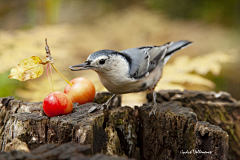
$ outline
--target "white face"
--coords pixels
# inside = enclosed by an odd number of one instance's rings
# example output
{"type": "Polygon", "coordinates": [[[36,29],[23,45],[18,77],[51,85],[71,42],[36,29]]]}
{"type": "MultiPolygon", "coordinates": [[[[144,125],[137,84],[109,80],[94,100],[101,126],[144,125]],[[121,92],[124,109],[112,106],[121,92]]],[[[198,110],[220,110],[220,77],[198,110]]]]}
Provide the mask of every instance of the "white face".
{"type": "Polygon", "coordinates": [[[121,75],[125,75],[128,74],[129,70],[128,71],[129,67],[128,64],[125,59],[118,55],[113,55],[109,56],[103,55],[95,59],[91,60],[88,59],[87,61],[90,61],[91,70],[92,69],[99,73],[99,74],[103,74],[107,76],[121,75]]]}
{"type": "Polygon", "coordinates": [[[111,59],[107,56],[103,55],[104,56],[101,56],[93,60],[91,60],[90,65],[92,68],[94,70],[98,72],[103,72],[109,70],[111,68],[111,64],[110,63],[111,59]]]}

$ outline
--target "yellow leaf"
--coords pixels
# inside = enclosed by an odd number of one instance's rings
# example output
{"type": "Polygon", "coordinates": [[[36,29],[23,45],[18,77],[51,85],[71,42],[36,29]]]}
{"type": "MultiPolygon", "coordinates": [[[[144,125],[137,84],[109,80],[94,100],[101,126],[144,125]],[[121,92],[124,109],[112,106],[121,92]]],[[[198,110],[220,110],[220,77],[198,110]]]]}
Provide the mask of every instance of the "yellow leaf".
{"type": "Polygon", "coordinates": [[[25,81],[30,79],[34,79],[40,77],[43,73],[44,69],[43,68],[42,61],[39,57],[35,56],[32,56],[32,57],[25,59],[20,62],[17,67],[11,69],[11,74],[7,77],[13,79],[18,79],[20,81],[25,81]]]}

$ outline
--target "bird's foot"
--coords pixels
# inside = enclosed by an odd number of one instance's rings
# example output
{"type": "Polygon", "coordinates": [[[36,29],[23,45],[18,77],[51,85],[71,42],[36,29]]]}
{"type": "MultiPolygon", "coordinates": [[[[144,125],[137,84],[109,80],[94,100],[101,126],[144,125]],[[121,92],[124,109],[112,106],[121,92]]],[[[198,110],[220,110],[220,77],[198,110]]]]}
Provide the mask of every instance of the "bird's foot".
{"type": "Polygon", "coordinates": [[[157,105],[156,101],[155,103],[154,101],[150,107],[152,106],[152,108],[149,114],[149,118],[152,114],[156,115],[157,105]]]}
{"type": "Polygon", "coordinates": [[[109,107],[110,103],[106,103],[108,102],[104,103],[98,108],[102,110],[110,108],[109,107]]]}
{"type": "Polygon", "coordinates": [[[106,107],[108,110],[108,104],[104,103],[104,104],[96,106],[91,107],[88,111],[88,113],[92,113],[96,111],[97,110],[104,110],[106,107]]]}
{"type": "Polygon", "coordinates": [[[96,106],[92,107],[87,111],[90,113],[91,113],[97,110],[98,110],[102,109],[100,110],[108,109],[110,105],[110,102],[114,99],[112,98],[116,97],[116,94],[114,94],[109,100],[101,105],[100,104],[97,108],[96,106]]]}

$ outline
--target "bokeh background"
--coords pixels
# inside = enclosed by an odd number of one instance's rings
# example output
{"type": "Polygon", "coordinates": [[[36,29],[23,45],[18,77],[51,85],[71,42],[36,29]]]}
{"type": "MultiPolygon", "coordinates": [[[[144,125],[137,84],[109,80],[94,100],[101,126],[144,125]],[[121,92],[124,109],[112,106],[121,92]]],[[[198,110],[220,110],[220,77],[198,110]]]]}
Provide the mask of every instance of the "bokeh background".
{"type": "MultiPolygon", "coordinates": [[[[183,0],[179,1],[169,0],[123,0],[119,1],[103,0],[14,0],[10,1],[0,0],[0,97],[10,96],[14,96],[18,99],[30,101],[41,101],[51,92],[47,78],[45,66],[45,72],[40,78],[23,82],[8,78],[11,68],[15,67],[23,59],[33,56],[38,56],[45,61],[45,38],[47,38],[50,49],[55,62],[55,67],[65,76],[70,79],[81,76],[90,79],[94,84],[97,91],[101,91],[105,90],[98,79],[97,74],[93,71],[72,72],[67,66],[83,63],[90,54],[100,49],[123,50],[129,48],[147,45],[160,45],[170,41],[185,40],[189,40],[194,42],[192,45],[176,53],[167,64],[164,69],[164,74],[162,79],[157,86],[157,90],[164,89],[181,89],[208,91],[226,91],[232,94],[233,98],[240,99],[240,53],[240,0],[234,0],[227,1],[221,0],[183,0]]],[[[140,93],[138,94],[131,94],[124,97],[124,103],[132,105],[145,102],[145,94],[140,93]]],[[[63,91],[66,85],[65,81],[53,71],[54,90],[63,91]]]]}

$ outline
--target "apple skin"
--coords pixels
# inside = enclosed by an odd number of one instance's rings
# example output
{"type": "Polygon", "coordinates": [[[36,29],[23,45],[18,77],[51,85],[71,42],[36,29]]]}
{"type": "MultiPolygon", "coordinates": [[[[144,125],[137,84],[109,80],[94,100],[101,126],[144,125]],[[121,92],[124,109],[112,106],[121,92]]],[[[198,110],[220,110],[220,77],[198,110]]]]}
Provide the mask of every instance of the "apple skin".
{"type": "Polygon", "coordinates": [[[89,80],[83,77],[78,77],[76,78],[75,78],[70,81],[70,83],[74,84],[71,86],[68,84],[67,85],[65,88],[64,93],[65,93],[71,97],[73,103],[76,102],[80,105],[88,102],[92,102],[94,100],[95,94],[95,88],[92,82],[89,80]]]}
{"type": "Polygon", "coordinates": [[[56,91],[54,92],[52,92],[46,96],[43,102],[43,109],[46,115],[50,117],[54,117],[55,116],[68,114],[72,112],[73,108],[73,104],[71,98],[66,94],[62,92],[56,91]]]}

